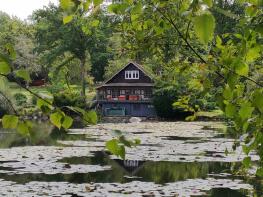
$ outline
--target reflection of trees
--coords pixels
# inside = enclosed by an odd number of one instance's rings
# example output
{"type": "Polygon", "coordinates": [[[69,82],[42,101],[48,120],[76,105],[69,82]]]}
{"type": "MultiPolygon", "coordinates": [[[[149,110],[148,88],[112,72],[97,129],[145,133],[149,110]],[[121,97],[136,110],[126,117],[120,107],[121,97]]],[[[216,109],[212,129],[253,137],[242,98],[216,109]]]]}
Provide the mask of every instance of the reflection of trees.
{"type": "Polygon", "coordinates": [[[143,169],[138,172],[137,176],[145,177],[143,178],[146,180],[151,180],[157,183],[176,182],[174,181],[185,180],[191,178],[205,178],[209,172],[209,164],[207,163],[192,163],[172,162],[148,162],[148,163],[144,165],[143,169]]]}
{"type": "Polygon", "coordinates": [[[24,137],[18,134],[17,132],[9,130],[5,130],[0,128],[0,133],[2,133],[1,143],[0,144],[0,148],[4,148],[20,146],[37,145],[47,145],[55,142],[53,141],[51,137],[50,139],[50,134],[52,130],[53,127],[50,125],[45,123],[41,124],[37,123],[34,123],[33,126],[32,130],[30,132],[30,137],[24,137]]]}
{"type": "Polygon", "coordinates": [[[32,130],[30,132],[30,137],[24,137],[18,134],[17,132],[0,128],[0,148],[4,148],[22,146],[39,145],[43,146],[48,145],[57,145],[57,140],[68,140],[72,141],[77,140],[85,140],[85,135],[69,135],[65,132],[52,127],[53,126],[45,122],[41,123],[34,123],[32,130]]]}
{"type": "Polygon", "coordinates": [[[206,178],[209,174],[230,173],[231,173],[231,168],[233,167],[233,163],[219,162],[176,162],[160,161],[158,162],[150,161],[145,163],[141,169],[135,174],[136,176],[143,177],[143,180],[148,181],[152,181],[156,183],[163,183],[181,181],[188,179],[202,178],[206,178]]]}
{"type": "MultiPolygon", "coordinates": [[[[150,161],[142,163],[137,170],[129,172],[121,163],[120,160],[112,160],[108,155],[103,152],[94,152],[94,157],[77,157],[65,158],[57,162],[68,163],[72,165],[82,164],[91,165],[112,166],[111,170],[100,171],[96,172],[88,173],[60,174],[49,175],[45,174],[30,174],[14,175],[0,174],[1,178],[8,181],[13,181],[20,184],[24,184],[32,181],[55,182],[84,183],[94,182],[101,183],[123,183],[135,180],[133,179],[128,179],[124,176],[134,176],[141,177],[139,181],[147,181],[164,184],[164,183],[171,182],[182,181],[187,179],[206,178],[209,173],[214,173],[229,172],[232,164],[223,162],[198,162],[187,163],[183,162],[172,162],[162,161],[158,162],[150,161]]],[[[209,196],[228,196],[235,197],[244,196],[248,192],[245,190],[235,191],[225,188],[216,189],[216,188],[209,191],[209,196]]]]}
{"type": "Polygon", "coordinates": [[[247,190],[243,190],[243,189],[236,191],[237,190],[232,190],[228,188],[213,188],[212,190],[208,192],[209,197],[210,196],[217,197],[243,197],[247,196],[248,193],[247,190]]]}

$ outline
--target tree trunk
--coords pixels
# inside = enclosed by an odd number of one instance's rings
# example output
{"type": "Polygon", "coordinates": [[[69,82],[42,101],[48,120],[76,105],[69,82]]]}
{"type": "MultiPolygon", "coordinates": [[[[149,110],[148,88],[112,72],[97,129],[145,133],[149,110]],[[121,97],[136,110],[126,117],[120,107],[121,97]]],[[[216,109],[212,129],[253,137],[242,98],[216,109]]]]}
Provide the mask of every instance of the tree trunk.
{"type": "Polygon", "coordinates": [[[81,88],[82,88],[81,92],[81,96],[85,97],[84,98],[85,100],[86,92],[86,70],[85,65],[86,61],[84,56],[81,60],[81,88]]]}

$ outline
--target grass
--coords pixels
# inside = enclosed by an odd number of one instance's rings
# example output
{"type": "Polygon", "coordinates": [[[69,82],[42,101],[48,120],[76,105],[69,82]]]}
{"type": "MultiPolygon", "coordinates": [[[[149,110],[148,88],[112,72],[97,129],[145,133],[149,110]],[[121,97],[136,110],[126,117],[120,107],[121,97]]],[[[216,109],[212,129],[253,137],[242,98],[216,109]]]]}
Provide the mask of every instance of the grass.
{"type": "MultiPolygon", "coordinates": [[[[31,93],[24,89],[20,87],[15,83],[11,82],[9,82],[8,87],[9,87],[9,91],[10,95],[14,96],[15,94],[19,93],[24,95],[27,97],[27,101],[29,105],[29,107],[34,107],[30,105],[32,102],[33,95],[31,93]]],[[[49,90],[49,86],[40,86],[38,87],[30,87],[30,90],[37,94],[47,94],[49,93],[48,88],[49,90]]],[[[91,90],[88,88],[87,87],[86,94],[87,101],[92,101],[96,95],[96,91],[95,90],[91,90]]],[[[72,91],[80,91],[81,89],[81,87],[76,85],[71,85],[70,87],[72,91]]],[[[65,87],[65,89],[67,88],[69,87],[65,87]]]]}
{"type": "Polygon", "coordinates": [[[216,119],[220,119],[223,118],[223,112],[220,110],[215,110],[211,111],[203,111],[197,112],[197,117],[200,118],[216,119]]]}
{"type": "MultiPolygon", "coordinates": [[[[10,93],[13,95],[17,94],[18,93],[25,94],[23,95],[27,96],[28,99],[32,99],[32,94],[26,90],[20,87],[15,83],[11,82],[10,84],[9,82],[9,86],[11,91],[10,93]]],[[[30,87],[30,91],[31,90],[35,93],[39,94],[41,93],[45,94],[43,93],[48,93],[47,88],[48,87],[42,86],[40,87],[30,87]]]]}

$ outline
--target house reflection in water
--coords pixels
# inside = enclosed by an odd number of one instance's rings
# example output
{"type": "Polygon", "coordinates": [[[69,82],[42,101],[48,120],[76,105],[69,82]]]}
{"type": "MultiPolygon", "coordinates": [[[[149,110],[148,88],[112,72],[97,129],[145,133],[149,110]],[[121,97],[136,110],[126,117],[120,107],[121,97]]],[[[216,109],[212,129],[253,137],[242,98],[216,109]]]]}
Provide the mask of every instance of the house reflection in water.
{"type": "Polygon", "coordinates": [[[133,160],[114,160],[129,174],[134,175],[142,168],[144,163],[145,163],[145,161],[133,160]]]}

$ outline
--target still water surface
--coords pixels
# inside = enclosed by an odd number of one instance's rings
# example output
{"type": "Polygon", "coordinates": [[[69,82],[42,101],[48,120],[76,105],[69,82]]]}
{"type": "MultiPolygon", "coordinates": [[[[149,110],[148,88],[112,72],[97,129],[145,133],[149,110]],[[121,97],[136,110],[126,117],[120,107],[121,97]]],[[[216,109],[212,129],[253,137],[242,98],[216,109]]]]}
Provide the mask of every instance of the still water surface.
{"type": "MultiPolygon", "coordinates": [[[[11,131],[4,130],[0,130],[0,194],[8,196],[16,196],[28,194],[34,194],[38,196],[52,196],[56,194],[68,196],[100,196],[103,194],[106,196],[146,196],[174,196],[178,195],[185,196],[229,196],[233,197],[246,196],[263,196],[262,189],[262,180],[252,177],[243,177],[234,174],[233,170],[240,166],[240,161],[226,162],[217,155],[207,149],[201,157],[218,157],[213,161],[197,161],[191,161],[186,153],[180,155],[179,160],[173,161],[163,161],[155,158],[152,160],[148,158],[144,159],[140,157],[136,160],[133,159],[124,161],[112,156],[101,148],[101,144],[104,144],[105,139],[99,135],[95,133],[74,132],[68,134],[59,132],[47,124],[40,123],[35,125],[35,128],[30,139],[26,139],[11,131]],[[75,146],[75,148],[90,149],[89,154],[77,154],[78,149],[74,150],[75,152],[66,156],[60,155],[53,161],[50,154],[45,154],[45,147],[54,148],[54,151],[61,150],[54,147],[63,149],[65,147],[69,148],[75,146]],[[85,172],[79,169],[84,166],[91,166],[103,167],[103,169],[93,170],[85,172]],[[30,148],[32,154],[27,152],[27,154],[21,153],[17,147],[24,148],[30,148]],[[131,187],[134,182],[143,186],[145,183],[145,188],[135,189],[131,187]],[[44,193],[38,191],[44,189],[45,184],[52,188],[44,193]],[[27,169],[24,165],[30,165],[37,167],[33,170],[27,169]],[[84,145],[88,143],[95,143],[93,148],[84,145]],[[87,184],[84,190],[78,187],[83,184],[87,184]],[[72,187],[73,184],[74,189],[67,191],[66,187],[72,187]],[[36,147],[44,147],[36,150],[40,153],[34,153],[36,147]],[[36,181],[41,186],[34,185],[30,185],[36,181]],[[8,155],[7,149],[15,156],[8,155]],[[53,171],[47,171],[46,168],[53,168],[53,171]],[[206,188],[204,180],[208,183],[206,188]],[[119,189],[113,191],[112,187],[119,189]],[[240,182],[235,183],[235,180],[240,180],[240,182]],[[177,183],[176,185],[168,185],[177,183]],[[80,167],[75,169],[76,166],[80,167]]],[[[211,140],[225,137],[221,132],[209,138],[200,136],[186,136],[166,135],[158,136],[158,140],[149,143],[146,139],[142,146],[155,148],[167,144],[179,147],[177,143],[191,145],[201,144],[211,140]],[[166,143],[160,143],[159,139],[160,138],[166,143]]],[[[146,132],[143,132],[138,129],[138,133],[133,132],[133,135],[138,135],[138,138],[148,138],[152,133],[145,128],[146,132]]],[[[203,127],[205,132],[210,129],[206,127],[203,127]]],[[[146,150],[145,154],[149,154],[146,150]]]]}

